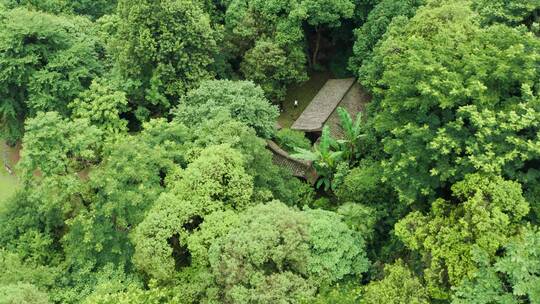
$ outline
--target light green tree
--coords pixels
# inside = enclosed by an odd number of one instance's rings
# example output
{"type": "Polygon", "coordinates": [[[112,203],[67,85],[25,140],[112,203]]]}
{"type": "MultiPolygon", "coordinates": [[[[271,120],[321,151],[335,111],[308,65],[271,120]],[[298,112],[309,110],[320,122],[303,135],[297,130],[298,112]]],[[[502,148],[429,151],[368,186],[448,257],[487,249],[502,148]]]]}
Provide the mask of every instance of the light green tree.
{"type": "Polygon", "coordinates": [[[479,26],[475,13],[470,9],[470,1],[456,3],[433,2],[417,11],[416,15],[408,21],[402,18],[395,18],[383,41],[375,48],[373,60],[360,68],[360,77],[365,85],[371,89],[377,101],[373,105],[373,127],[384,146],[383,164],[387,179],[397,189],[402,201],[408,203],[433,200],[437,191],[448,191],[451,185],[476,170],[492,174],[499,174],[507,178],[522,182],[527,192],[538,178],[538,172],[527,164],[537,159],[540,151],[536,145],[525,144],[537,140],[538,95],[535,88],[539,73],[539,57],[537,51],[540,41],[525,30],[499,25],[483,28],[479,26]]]}
{"type": "Polygon", "coordinates": [[[530,26],[534,23],[540,22],[540,1],[536,0],[513,1],[507,2],[500,0],[489,1],[483,0],[475,0],[472,1],[474,9],[479,13],[482,18],[482,22],[486,24],[497,23],[504,23],[515,26],[517,25],[524,24],[530,26]]]}
{"type": "Polygon", "coordinates": [[[217,240],[210,248],[209,254],[211,267],[218,289],[214,300],[227,303],[295,303],[304,299],[310,299],[321,285],[334,283],[349,275],[360,275],[367,270],[368,262],[365,257],[363,240],[346,226],[335,213],[319,210],[302,212],[291,209],[278,202],[273,202],[268,204],[256,206],[245,211],[241,216],[239,225],[229,231],[227,235],[217,240]]]}
{"type": "Polygon", "coordinates": [[[127,121],[119,116],[127,111],[127,105],[128,101],[124,92],[114,90],[109,86],[105,84],[103,80],[93,82],[88,90],[81,93],[79,97],[72,101],[68,106],[72,111],[72,118],[79,119],[87,119],[90,123],[98,128],[108,135],[123,133],[127,131],[127,121]]]}
{"type": "Polygon", "coordinates": [[[0,285],[0,303],[5,304],[10,304],[14,303],[23,304],[47,304],[49,303],[47,294],[41,291],[35,286],[30,284],[24,283],[17,283],[19,284],[0,285]]]}
{"type": "Polygon", "coordinates": [[[197,88],[188,92],[181,100],[178,108],[174,110],[175,119],[186,125],[194,127],[207,120],[209,120],[225,112],[229,113],[231,118],[241,122],[254,129],[260,137],[269,138],[273,135],[277,118],[279,114],[277,107],[271,105],[265,97],[262,89],[251,82],[245,81],[213,80],[204,82],[197,88]]]}
{"type": "Polygon", "coordinates": [[[19,166],[24,177],[29,178],[37,171],[44,176],[73,174],[98,161],[101,144],[100,142],[102,133],[97,127],[91,126],[88,120],[84,119],[69,120],[64,118],[57,112],[39,112],[37,116],[26,121],[26,133],[23,139],[23,143],[25,148],[22,152],[21,160],[19,166]]]}
{"type": "Polygon", "coordinates": [[[483,249],[490,258],[494,258],[497,253],[517,231],[521,220],[529,211],[529,207],[522,195],[521,186],[516,182],[504,180],[500,177],[488,177],[475,174],[468,176],[462,181],[455,184],[452,188],[452,200],[438,199],[433,203],[429,214],[423,214],[416,211],[411,213],[395,225],[395,232],[408,248],[420,252],[424,259],[425,269],[424,275],[431,296],[435,298],[448,298],[450,286],[458,286],[465,278],[471,278],[478,270],[472,257],[473,249],[478,248],[483,249]]]}
{"type": "Polygon", "coordinates": [[[473,255],[479,269],[475,274],[473,278],[467,279],[459,286],[454,289],[454,294],[452,303],[458,304],[463,303],[485,304],[490,303],[538,303],[540,300],[540,261],[538,253],[539,250],[540,234],[537,227],[527,226],[505,246],[504,256],[498,257],[493,264],[487,253],[480,250],[475,250],[473,255]]]}
{"type": "Polygon", "coordinates": [[[98,18],[106,14],[113,13],[116,8],[117,0],[2,0],[0,3],[5,3],[6,7],[10,8],[14,8],[18,6],[24,6],[31,9],[36,9],[55,14],[70,14],[85,15],[94,18],[98,18]]]}
{"type": "Polygon", "coordinates": [[[370,62],[373,50],[377,44],[383,37],[387,31],[390,24],[394,18],[399,16],[412,17],[417,9],[424,1],[422,0],[409,0],[403,1],[383,0],[377,2],[374,8],[370,11],[365,22],[361,27],[357,28],[354,32],[356,38],[353,50],[354,55],[350,58],[349,68],[356,74],[364,63],[370,62]]]}
{"type": "Polygon", "coordinates": [[[138,118],[143,121],[156,114],[166,114],[177,102],[179,97],[186,93],[190,89],[196,87],[201,80],[211,79],[212,73],[208,67],[213,63],[216,50],[216,40],[215,33],[210,24],[209,16],[204,12],[196,1],[190,0],[137,1],[133,0],[119,0],[117,12],[120,17],[116,32],[111,42],[110,50],[115,60],[115,68],[122,77],[122,84],[128,94],[131,106],[138,118]]]}
{"type": "Polygon", "coordinates": [[[387,303],[390,304],[425,304],[430,303],[427,290],[420,281],[407,267],[400,259],[392,265],[386,265],[384,271],[384,279],[371,282],[365,287],[361,297],[360,303],[365,304],[387,303]]]}

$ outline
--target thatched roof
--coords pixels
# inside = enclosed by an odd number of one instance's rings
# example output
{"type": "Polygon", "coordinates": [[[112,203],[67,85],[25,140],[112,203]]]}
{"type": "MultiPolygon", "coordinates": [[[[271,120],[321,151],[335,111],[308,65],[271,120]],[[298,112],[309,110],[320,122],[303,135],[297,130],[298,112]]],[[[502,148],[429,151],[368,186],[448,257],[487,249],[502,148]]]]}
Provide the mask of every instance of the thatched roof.
{"type": "MultiPolygon", "coordinates": [[[[370,101],[371,97],[362,87],[357,81],[347,93],[342,100],[338,105],[338,107],[342,107],[347,110],[354,120],[355,120],[358,114],[364,111],[365,107],[370,101]]],[[[330,127],[331,135],[335,138],[342,138],[343,130],[341,126],[337,108],[336,108],[327,121],[324,125],[330,127]]]]}
{"type": "Polygon", "coordinates": [[[322,130],[323,126],[325,123],[335,110],[344,97],[355,82],[355,78],[350,78],[348,79],[334,79],[328,80],[321,90],[318,93],[301,115],[292,126],[291,129],[307,132],[313,132],[322,130]]]}
{"type": "Polygon", "coordinates": [[[285,151],[278,146],[275,142],[271,140],[267,140],[267,147],[273,154],[273,163],[281,167],[286,168],[290,170],[294,176],[303,178],[310,183],[313,184],[316,182],[318,177],[312,165],[312,162],[300,160],[293,158],[285,151]]]}

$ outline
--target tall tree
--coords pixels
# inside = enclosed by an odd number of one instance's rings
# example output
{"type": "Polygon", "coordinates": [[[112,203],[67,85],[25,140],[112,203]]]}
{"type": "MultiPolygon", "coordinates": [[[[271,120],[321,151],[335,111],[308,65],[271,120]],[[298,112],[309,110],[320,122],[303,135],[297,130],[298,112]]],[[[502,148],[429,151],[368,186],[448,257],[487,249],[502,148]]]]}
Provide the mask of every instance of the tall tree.
{"type": "Polygon", "coordinates": [[[342,223],[337,215],[331,212],[316,210],[305,212],[295,211],[278,202],[273,202],[266,205],[259,205],[249,209],[241,215],[240,224],[229,231],[227,235],[217,240],[210,248],[210,263],[218,289],[215,300],[227,303],[270,303],[297,302],[301,300],[308,300],[315,294],[318,287],[336,282],[348,275],[360,275],[367,270],[368,262],[364,253],[363,240],[342,223]]]}
{"type": "Polygon", "coordinates": [[[455,291],[453,299],[453,303],[459,304],[464,303],[476,303],[480,304],[495,303],[538,303],[540,300],[540,233],[537,227],[532,227],[524,227],[520,234],[512,239],[509,243],[505,245],[505,253],[492,264],[488,254],[480,250],[474,251],[474,257],[479,269],[472,278],[466,279],[455,291]]]}
{"type": "Polygon", "coordinates": [[[457,183],[452,187],[453,196],[451,200],[439,199],[433,203],[429,214],[423,214],[417,211],[413,212],[396,224],[395,232],[406,246],[421,253],[425,264],[424,276],[427,282],[430,295],[435,298],[445,299],[449,297],[449,287],[459,285],[464,279],[472,277],[478,271],[472,255],[475,248],[479,248],[485,251],[489,258],[493,259],[497,253],[517,232],[520,221],[529,213],[529,206],[523,197],[520,185],[516,182],[506,181],[499,177],[488,177],[475,174],[467,176],[465,180],[457,183]]]}
{"type": "Polygon", "coordinates": [[[84,15],[94,18],[98,18],[106,14],[113,13],[116,7],[117,0],[2,0],[8,8],[13,8],[17,6],[24,6],[28,8],[41,10],[45,12],[57,14],[63,14],[61,13],[84,15]]]}
{"type": "Polygon", "coordinates": [[[97,39],[91,35],[92,24],[86,19],[78,17],[57,16],[46,13],[26,10],[24,7],[12,10],[0,10],[0,93],[2,100],[0,107],[0,122],[5,139],[12,144],[23,136],[23,123],[26,117],[34,117],[38,111],[57,111],[64,115],[68,114],[67,104],[90,85],[91,81],[101,73],[101,67],[98,57],[98,46],[97,39]]]}
{"type": "Polygon", "coordinates": [[[390,24],[394,18],[399,16],[412,17],[417,9],[424,1],[420,0],[394,1],[392,0],[382,0],[376,4],[374,8],[370,11],[366,21],[362,26],[355,30],[355,35],[356,39],[353,50],[355,54],[351,57],[350,64],[350,69],[356,73],[364,63],[369,62],[372,56],[373,49],[387,31],[390,24]]]}
{"type": "Polygon", "coordinates": [[[144,120],[155,114],[165,114],[178,100],[186,91],[197,86],[200,81],[211,78],[213,73],[208,68],[213,63],[216,50],[216,35],[210,24],[210,18],[201,8],[198,2],[191,0],[162,0],[158,1],[120,0],[118,4],[119,25],[112,43],[111,50],[116,62],[115,67],[125,81],[124,85],[137,118],[144,120]]]}
{"type": "Polygon", "coordinates": [[[402,200],[409,203],[422,198],[433,198],[438,191],[447,192],[451,184],[477,169],[492,174],[500,174],[508,178],[520,180],[528,192],[540,178],[539,172],[531,165],[540,159],[540,148],[526,143],[538,141],[539,130],[538,77],[540,73],[540,58],[536,50],[540,47],[540,40],[523,30],[499,25],[482,29],[478,24],[468,2],[446,4],[432,3],[424,7],[408,22],[398,18],[391,27],[384,41],[376,48],[373,61],[360,69],[360,76],[375,95],[374,112],[374,127],[384,146],[384,151],[389,158],[383,163],[388,178],[398,190],[402,200]]]}
{"type": "Polygon", "coordinates": [[[32,176],[37,171],[44,176],[61,175],[65,175],[74,173],[86,168],[90,164],[98,162],[99,158],[99,149],[101,145],[100,141],[102,133],[96,126],[90,126],[90,121],[83,119],[71,120],[63,118],[56,112],[39,113],[36,117],[27,120],[26,125],[26,133],[23,139],[23,143],[25,148],[22,152],[22,158],[19,165],[23,171],[23,175],[28,178],[32,176]]]}
{"type": "Polygon", "coordinates": [[[279,114],[278,109],[274,106],[265,98],[263,90],[251,82],[242,81],[216,80],[203,82],[199,87],[193,90],[189,91],[187,95],[183,97],[178,107],[174,112],[176,120],[188,126],[196,126],[205,121],[217,117],[225,112],[229,113],[231,118],[241,122],[254,129],[260,137],[269,138],[273,135],[277,118],[279,114]]]}
{"type": "Polygon", "coordinates": [[[421,283],[419,279],[399,260],[394,264],[385,266],[384,271],[385,275],[383,279],[378,281],[373,281],[364,287],[364,292],[359,303],[366,304],[386,303],[391,304],[425,304],[430,303],[427,290],[421,283]]]}

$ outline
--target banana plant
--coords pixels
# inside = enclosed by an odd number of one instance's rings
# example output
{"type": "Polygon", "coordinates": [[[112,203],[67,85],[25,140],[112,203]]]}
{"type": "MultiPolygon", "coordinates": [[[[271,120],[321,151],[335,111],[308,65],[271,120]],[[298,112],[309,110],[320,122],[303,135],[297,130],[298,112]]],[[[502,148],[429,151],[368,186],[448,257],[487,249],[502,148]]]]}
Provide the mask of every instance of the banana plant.
{"type": "Polygon", "coordinates": [[[353,120],[350,114],[344,108],[340,107],[337,110],[339,117],[340,121],[340,125],[343,130],[344,138],[336,141],[340,145],[339,150],[343,152],[343,158],[348,161],[351,166],[359,158],[360,154],[359,143],[359,139],[364,136],[362,133],[361,125],[362,119],[362,114],[360,111],[357,115],[356,120],[353,120]]]}
{"type": "Polygon", "coordinates": [[[314,147],[313,151],[300,148],[295,148],[296,153],[290,156],[296,158],[311,161],[320,178],[316,184],[317,188],[324,186],[324,190],[327,191],[331,188],[331,182],[337,166],[342,159],[343,151],[340,151],[338,142],[331,137],[329,128],[326,125],[323,129],[319,144],[314,147]]]}

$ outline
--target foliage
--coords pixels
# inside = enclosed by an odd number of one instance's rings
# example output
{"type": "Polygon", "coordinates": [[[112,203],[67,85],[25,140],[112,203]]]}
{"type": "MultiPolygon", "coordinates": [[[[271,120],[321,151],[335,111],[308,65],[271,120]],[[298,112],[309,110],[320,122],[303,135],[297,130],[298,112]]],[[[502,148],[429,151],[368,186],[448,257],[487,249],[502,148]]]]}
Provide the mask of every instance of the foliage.
{"type": "Polygon", "coordinates": [[[305,58],[301,45],[296,44],[286,49],[273,41],[265,40],[258,40],[254,47],[246,52],[241,67],[241,71],[245,78],[260,84],[267,94],[270,99],[279,101],[284,99],[287,86],[291,84],[298,83],[307,80],[304,64],[305,58]]]}
{"type": "Polygon", "coordinates": [[[210,213],[228,208],[241,209],[245,208],[250,202],[253,191],[253,182],[251,177],[244,172],[242,154],[224,146],[212,146],[205,149],[197,159],[189,165],[185,172],[180,172],[176,182],[171,185],[170,191],[160,197],[136,231],[134,238],[136,249],[134,261],[138,268],[157,279],[164,280],[172,278],[176,265],[189,266],[189,260],[186,260],[186,253],[182,253],[187,245],[183,240],[200,225],[204,218],[210,213]],[[179,244],[171,246],[168,242],[172,242],[173,237],[179,244]],[[173,259],[177,255],[177,262],[173,259]]]}
{"type": "Polygon", "coordinates": [[[312,151],[300,147],[296,147],[297,153],[292,155],[293,157],[313,162],[313,165],[317,172],[320,178],[317,183],[317,187],[324,186],[325,192],[330,189],[334,190],[339,187],[342,181],[340,177],[346,174],[350,166],[354,165],[356,161],[360,156],[360,139],[364,137],[362,125],[361,114],[359,114],[354,121],[349,113],[341,107],[337,109],[340,121],[340,126],[343,131],[343,139],[336,140],[331,136],[329,127],[324,125],[318,145],[315,145],[312,151]]]}
{"type": "Polygon", "coordinates": [[[30,284],[22,283],[17,284],[0,285],[0,303],[5,304],[17,303],[20,304],[47,304],[49,303],[47,294],[40,291],[36,286],[30,284]]]}
{"type": "Polygon", "coordinates": [[[352,304],[357,304],[361,296],[361,291],[360,287],[354,285],[357,283],[353,281],[346,284],[337,284],[331,287],[324,288],[320,291],[318,296],[314,299],[310,299],[309,301],[305,301],[305,303],[323,304],[329,303],[352,304]]]}
{"type": "Polygon", "coordinates": [[[343,224],[338,222],[340,218],[327,211],[310,211],[306,214],[289,209],[281,203],[273,202],[267,205],[260,205],[247,210],[241,217],[241,225],[233,229],[223,238],[214,243],[210,249],[210,263],[219,289],[218,298],[225,302],[241,303],[250,301],[260,303],[279,303],[285,301],[297,301],[304,298],[310,298],[315,292],[315,287],[323,283],[331,283],[341,279],[347,274],[359,274],[367,270],[367,260],[364,256],[362,242],[343,224]]]}
{"type": "Polygon", "coordinates": [[[507,2],[500,0],[489,1],[483,0],[474,0],[472,3],[473,8],[479,13],[482,18],[482,22],[487,24],[496,23],[504,23],[512,25],[526,24],[530,26],[533,22],[539,22],[540,1],[536,0],[514,1],[507,2]]]}
{"type": "Polygon", "coordinates": [[[245,169],[248,174],[254,178],[254,196],[261,200],[271,200],[272,197],[281,201],[289,205],[302,205],[309,203],[309,200],[304,200],[304,196],[311,197],[312,190],[309,185],[291,176],[291,174],[286,168],[282,168],[275,165],[272,160],[272,153],[266,147],[266,142],[256,136],[254,130],[239,122],[230,119],[229,115],[222,115],[211,120],[203,122],[193,133],[195,137],[193,141],[194,146],[189,149],[188,155],[197,155],[201,149],[213,145],[217,145],[226,144],[242,153],[245,163],[245,169]],[[221,132],[215,132],[218,128],[221,132]]]}
{"type": "Polygon", "coordinates": [[[229,113],[231,118],[239,121],[254,129],[260,137],[269,138],[273,135],[276,121],[278,116],[278,112],[277,108],[269,103],[262,90],[251,82],[245,81],[213,80],[204,82],[196,89],[189,91],[187,95],[181,99],[180,105],[174,112],[176,120],[184,124],[190,126],[195,126],[208,119],[212,119],[224,112],[229,113]]]}
{"type": "Polygon", "coordinates": [[[453,303],[519,303],[525,302],[536,303],[540,300],[540,291],[539,287],[540,273],[540,260],[538,252],[539,250],[540,235],[537,228],[526,227],[521,233],[505,245],[505,254],[492,265],[486,253],[481,251],[476,251],[474,258],[480,269],[475,275],[473,279],[467,280],[457,288],[453,299],[453,303]]]}
{"type": "Polygon", "coordinates": [[[356,74],[362,65],[371,60],[373,50],[377,44],[383,37],[392,21],[396,16],[412,17],[417,9],[424,1],[422,0],[408,0],[404,1],[382,0],[377,3],[374,8],[370,11],[366,21],[361,27],[355,30],[355,34],[356,40],[353,48],[354,54],[350,61],[350,69],[356,74]]]}
{"type": "Polygon", "coordinates": [[[127,99],[124,92],[114,90],[109,86],[101,82],[93,81],[88,91],[81,92],[81,95],[67,106],[72,110],[72,118],[87,119],[93,125],[100,129],[105,133],[112,134],[122,133],[127,131],[127,121],[121,118],[120,115],[127,111],[127,99]]]}
{"type": "Polygon", "coordinates": [[[475,22],[475,15],[466,3],[432,4],[423,8],[407,23],[402,19],[396,20],[389,30],[386,39],[375,49],[373,62],[362,67],[359,74],[379,101],[375,104],[374,127],[382,141],[387,158],[384,162],[386,177],[397,189],[403,202],[410,203],[424,199],[433,199],[437,191],[447,191],[450,185],[477,170],[519,180],[528,188],[528,184],[538,181],[538,171],[527,164],[538,159],[538,147],[526,143],[535,141],[538,135],[537,117],[538,111],[537,81],[539,57],[537,51],[540,41],[522,29],[508,27],[500,25],[482,28],[475,22]]]}
{"type": "MultiPolygon", "coordinates": [[[[0,137],[10,145],[23,148],[13,178],[20,181],[15,194],[0,204],[0,303],[156,303],[540,303],[540,144],[540,25],[538,0],[509,1],[461,0],[295,0],[0,0],[0,137]],[[277,107],[270,102],[310,99],[294,86],[327,65],[341,76],[348,61],[361,87],[373,96],[360,115],[337,108],[340,127],[334,138],[326,126],[314,148],[303,134],[286,129],[276,132],[277,107]],[[271,138],[297,157],[311,161],[321,178],[315,187],[292,176],[289,168],[276,164],[266,142],[271,138]]],[[[17,163],[16,153],[2,156],[7,164],[17,163]]]]}
{"type": "Polygon", "coordinates": [[[167,112],[185,92],[197,86],[200,81],[211,78],[212,73],[208,68],[213,62],[214,55],[216,51],[216,37],[207,14],[203,12],[197,2],[190,0],[167,0],[159,1],[119,0],[117,12],[120,17],[116,33],[111,42],[111,51],[116,62],[115,67],[125,82],[124,86],[127,91],[131,105],[138,119],[145,120],[154,114],[162,114],[167,112]]]}
{"type": "Polygon", "coordinates": [[[312,161],[315,168],[320,178],[317,183],[317,187],[324,186],[324,190],[327,191],[331,188],[333,176],[336,171],[338,165],[342,158],[343,151],[336,151],[338,144],[330,135],[329,127],[325,126],[323,129],[319,144],[314,147],[313,151],[299,148],[296,149],[297,153],[292,155],[293,157],[305,160],[312,161]]]}
{"type": "Polygon", "coordinates": [[[26,117],[34,117],[38,111],[57,111],[64,115],[68,114],[67,104],[90,85],[91,81],[101,73],[101,68],[98,58],[98,43],[91,31],[92,25],[89,21],[79,17],[56,16],[41,12],[20,8],[12,10],[0,10],[0,92],[2,99],[0,106],[0,121],[3,131],[3,137],[13,144],[23,136],[23,124],[26,117]]]}
{"type": "MultiPolygon", "coordinates": [[[[271,100],[280,101],[285,97],[285,90],[287,86],[307,80],[306,68],[307,58],[306,51],[306,33],[302,26],[303,22],[314,28],[317,33],[319,43],[321,31],[325,28],[332,28],[340,26],[343,20],[351,18],[355,7],[352,0],[316,0],[288,1],[232,0],[227,9],[225,16],[226,40],[232,44],[231,50],[238,50],[228,55],[233,59],[237,58],[240,62],[240,71],[246,79],[252,80],[263,88],[271,100]]],[[[318,47],[314,48],[311,62],[316,63],[318,47]]]]}
{"type": "Polygon", "coordinates": [[[24,6],[32,9],[36,9],[55,14],[67,13],[91,16],[93,18],[98,18],[106,14],[113,12],[116,7],[117,1],[115,0],[3,0],[7,8],[13,8],[17,6],[24,6]]]}
{"type": "Polygon", "coordinates": [[[93,203],[81,209],[67,222],[70,231],[63,239],[68,261],[75,266],[80,268],[102,266],[109,263],[116,265],[129,267],[133,246],[128,240],[130,230],[144,220],[145,214],[163,190],[163,180],[162,175],[172,170],[173,164],[166,156],[161,147],[150,145],[135,138],[128,137],[109,144],[104,149],[104,160],[99,167],[90,173],[89,180],[90,192],[82,195],[93,203]]]}
{"type": "Polygon", "coordinates": [[[416,211],[409,214],[396,225],[396,234],[410,249],[419,251],[423,256],[426,267],[424,275],[431,295],[435,298],[442,298],[447,297],[445,287],[456,286],[464,279],[472,277],[478,270],[471,255],[474,249],[478,248],[484,250],[489,257],[493,258],[500,248],[506,244],[511,236],[515,235],[519,222],[529,211],[529,207],[522,195],[521,187],[518,183],[504,180],[500,177],[489,177],[476,174],[468,176],[462,181],[455,184],[452,188],[452,199],[438,199],[432,205],[430,213],[425,215],[416,211]]]}
{"type": "Polygon", "coordinates": [[[82,119],[71,120],[62,118],[58,112],[39,112],[37,116],[26,121],[26,133],[23,139],[23,143],[26,147],[22,153],[22,159],[19,165],[23,171],[23,175],[28,178],[37,170],[44,176],[49,176],[57,174],[63,174],[74,173],[97,160],[98,156],[95,151],[100,147],[99,140],[102,134],[100,130],[90,124],[88,120],[82,119]]]}
{"type": "Polygon", "coordinates": [[[295,148],[299,148],[307,150],[311,148],[311,144],[309,140],[305,136],[303,132],[292,130],[288,128],[285,128],[278,131],[275,136],[276,143],[287,152],[291,153],[295,151],[295,148]]]}
{"type": "Polygon", "coordinates": [[[362,295],[360,303],[365,304],[375,303],[404,304],[413,304],[430,303],[427,290],[421,283],[417,277],[404,265],[402,261],[398,261],[394,264],[385,266],[385,277],[379,281],[374,281],[367,285],[362,295]]]}
{"type": "Polygon", "coordinates": [[[339,150],[343,152],[343,159],[347,160],[350,165],[354,165],[355,161],[360,157],[359,144],[358,144],[360,139],[363,135],[362,133],[363,131],[361,123],[362,123],[362,112],[358,113],[356,118],[354,121],[348,111],[341,107],[337,107],[337,112],[339,116],[340,126],[343,131],[343,139],[338,139],[337,141],[340,146],[339,150]]]}

